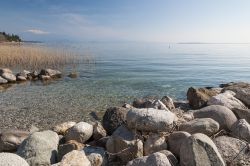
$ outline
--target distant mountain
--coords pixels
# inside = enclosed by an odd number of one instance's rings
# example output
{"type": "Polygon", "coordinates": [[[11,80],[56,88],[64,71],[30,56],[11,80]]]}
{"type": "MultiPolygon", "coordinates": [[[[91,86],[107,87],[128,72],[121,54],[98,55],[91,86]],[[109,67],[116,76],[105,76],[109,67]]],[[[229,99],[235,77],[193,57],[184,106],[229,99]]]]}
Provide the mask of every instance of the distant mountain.
{"type": "Polygon", "coordinates": [[[21,42],[22,41],[20,37],[17,35],[12,34],[8,34],[4,32],[0,32],[0,42],[21,42]]]}

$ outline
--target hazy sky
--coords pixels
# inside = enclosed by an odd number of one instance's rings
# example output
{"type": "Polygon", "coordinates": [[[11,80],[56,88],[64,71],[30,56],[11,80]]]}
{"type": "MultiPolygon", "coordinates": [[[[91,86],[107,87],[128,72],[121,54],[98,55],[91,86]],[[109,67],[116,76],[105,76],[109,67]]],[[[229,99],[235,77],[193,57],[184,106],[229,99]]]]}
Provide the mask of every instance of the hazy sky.
{"type": "Polygon", "coordinates": [[[3,0],[0,4],[0,31],[4,31],[21,35],[26,40],[59,40],[82,41],[148,41],[171,42],[250,42],[250,0],[3,0]]]}

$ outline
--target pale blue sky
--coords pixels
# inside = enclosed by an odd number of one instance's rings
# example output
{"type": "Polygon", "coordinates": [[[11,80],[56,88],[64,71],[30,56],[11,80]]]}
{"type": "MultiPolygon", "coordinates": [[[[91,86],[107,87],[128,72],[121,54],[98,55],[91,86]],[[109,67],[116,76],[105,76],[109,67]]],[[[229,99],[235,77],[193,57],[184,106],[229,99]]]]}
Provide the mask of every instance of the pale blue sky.
{"type": "Polygon", "coordinates": [[[0,31],[5,31],[11,33],[16,33],[22,36],[26,40],[59,40],[82,41],[146,41],[171,42],[250,42],[250,0],[7,0],[1,1],[0,10],[0,31]]]}

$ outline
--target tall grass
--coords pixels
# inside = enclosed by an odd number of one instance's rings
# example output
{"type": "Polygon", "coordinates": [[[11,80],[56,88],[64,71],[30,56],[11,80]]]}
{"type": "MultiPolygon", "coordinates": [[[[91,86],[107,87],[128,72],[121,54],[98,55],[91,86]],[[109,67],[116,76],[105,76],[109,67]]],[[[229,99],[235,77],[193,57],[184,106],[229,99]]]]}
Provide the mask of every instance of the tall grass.
{"type": "Polygon", "coordinates": [[[0,68],[2,67],[6,67],[10,68],[19,69],[38,70],[44,68],[52,68],[59,69],[63,68],[68,65],[72,65],[72,67],[76,67],[77,64],[82,62],[85,60],[81,58],[78,55],[72,51],[68,50],[64,48],[51,48],[39,45],[25,44],[5,44],[1,43],[0,46],[0,68]]]}

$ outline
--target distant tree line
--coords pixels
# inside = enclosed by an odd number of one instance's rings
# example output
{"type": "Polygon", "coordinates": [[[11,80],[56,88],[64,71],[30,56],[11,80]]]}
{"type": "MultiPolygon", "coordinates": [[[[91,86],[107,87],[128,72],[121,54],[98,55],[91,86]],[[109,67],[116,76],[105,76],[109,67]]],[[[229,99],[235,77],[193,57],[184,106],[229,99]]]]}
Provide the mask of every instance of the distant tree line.
{"type": "Polygon", "coordinates": [[[12,34],[8,34],[4,32],[0,32],[0,37],[2,35],[5,39],[6,41],[13,42],[11,41],[17,42],[21,42],[22,41],[20,37],[17,35],[12,34]]]}

